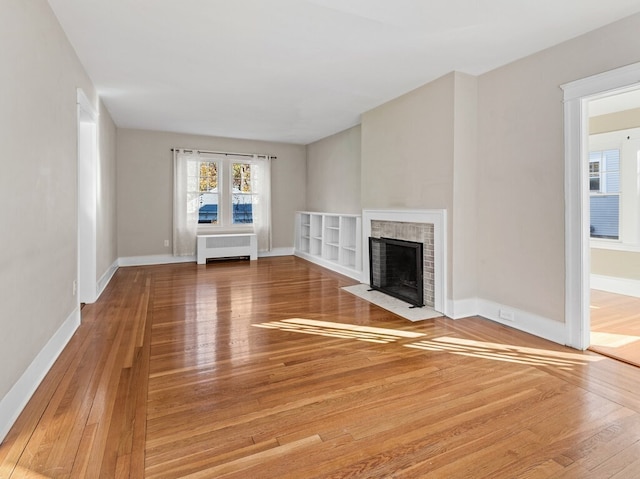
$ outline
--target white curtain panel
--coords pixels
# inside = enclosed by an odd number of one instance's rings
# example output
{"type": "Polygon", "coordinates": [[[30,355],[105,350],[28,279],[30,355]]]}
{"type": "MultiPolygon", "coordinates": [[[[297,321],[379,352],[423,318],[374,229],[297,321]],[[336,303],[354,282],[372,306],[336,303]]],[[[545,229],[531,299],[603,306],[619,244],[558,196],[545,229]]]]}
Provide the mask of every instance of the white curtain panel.
{"type": "Polygon", "coordinates": [[[254,194],[252,196],[252,207],[254,231],[256,235],[258,244],[258,251],[263,252],[271,251],[271,166],[269,157],[259,157],[255,154],[252,163],[252,186],[254,194]]]}
{"type": "Polygon", "coordinates": [[[180,150],[174,150],[174,194],[173,217],[173,256],[193,256],[196,252],[196,239],[198,223],[199,198],[198,183],[199,158],[197,154],[180,150]]]}

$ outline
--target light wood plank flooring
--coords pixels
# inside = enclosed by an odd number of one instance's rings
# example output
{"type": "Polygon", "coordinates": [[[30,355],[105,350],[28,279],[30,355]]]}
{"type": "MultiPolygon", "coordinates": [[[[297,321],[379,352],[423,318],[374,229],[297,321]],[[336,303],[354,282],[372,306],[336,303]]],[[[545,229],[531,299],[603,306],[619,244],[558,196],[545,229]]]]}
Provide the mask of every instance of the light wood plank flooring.
{"type": "Polygon", "coordinates": [[[637,478],[640,472],[640,369],[596,354],[568,349],[477,317],[454,321],[442,318],[413,324],[339,289],[353,281],[291,256],[247,262],[222,262],[201,266],[193,264],[121,268],[99,301],[83,309],[84,322],[0,447],[0,478],[303,478],[637,478]]]}
{"type": "Polygon", "coordinates": [[[589,349],[640,367],[640,298],[633,297],[595,290],[591,290],[591,345],[589,349]]]}

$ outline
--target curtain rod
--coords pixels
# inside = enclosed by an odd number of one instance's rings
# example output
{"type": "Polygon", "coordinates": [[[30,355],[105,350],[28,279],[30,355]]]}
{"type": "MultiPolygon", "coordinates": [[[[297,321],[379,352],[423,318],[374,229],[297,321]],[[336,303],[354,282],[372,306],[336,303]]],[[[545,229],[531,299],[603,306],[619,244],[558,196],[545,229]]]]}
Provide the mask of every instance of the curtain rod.
{"type": "Polygon", "coordinates": [[[248,154],[244,153],[224,152],[204,150],[195,149],[187,148],[171,148],[172,152],[181,150],[191,152],[201,153],[208,154],[215,154],[229,156],[254,157],[254,156],[267,158],[272,159],[277,159],[277,157],[275,156],[263,154],[248,154]]]}

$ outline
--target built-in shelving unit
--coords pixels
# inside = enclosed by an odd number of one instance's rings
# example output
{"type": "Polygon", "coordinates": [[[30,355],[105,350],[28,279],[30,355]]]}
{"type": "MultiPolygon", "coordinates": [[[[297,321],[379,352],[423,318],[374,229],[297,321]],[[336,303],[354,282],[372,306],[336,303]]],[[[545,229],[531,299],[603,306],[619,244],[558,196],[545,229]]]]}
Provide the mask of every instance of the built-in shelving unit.
{"type": "Polygon", "coordinates": [[[362,274],[361,241],[361,217],[357,215],[314,212],[296,212],[295,255],[360,281],[362,274]]]}

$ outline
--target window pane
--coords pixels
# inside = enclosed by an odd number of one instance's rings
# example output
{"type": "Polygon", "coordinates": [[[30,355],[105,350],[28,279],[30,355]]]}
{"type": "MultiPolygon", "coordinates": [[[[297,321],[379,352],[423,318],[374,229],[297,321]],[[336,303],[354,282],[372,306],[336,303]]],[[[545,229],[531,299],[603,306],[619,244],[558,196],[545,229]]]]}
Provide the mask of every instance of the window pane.
{"type": "Polygon", "coordinates": [[[232,222],[235,224],[249,224],[253,222],[252,207],[253,200],[252,189],[251,165],[243,163],[234,163],[232,166],[232,222]]]}
{"type": "Polygon", "coordinates": [[[590,199],[590,231],[591,237],[598,238],[615,239],[619,239],[619,203],[620,197],[617,193],[613,195],[593,195],[590,199]]]}
{"type": "Polygon", "coordinates": [[[616,193],[620,192],[620,151],[616,149],[617,150],[607,150],[603,152],[604,164],[602,175],[606,181],[606,187],[605,191],[608,193],[616,193]]]}
{"type": "Polygon", "coordinates": [[[591,196],[590,201],[590,235],[594,238],[619,239],[620,174],[620,150],[614,150],[594,151],[589,153],[589,176],[591,196]]]}
{"type": "Polygon", "coordinates": [[[214,224],[218,224],[218,168],[216,162],[200,162],[198,183],[199,198],[199,216],[198,223],[214,224]]]}
{"type": "Polygon", "coordinates": [[[590,160],[589,167],[589,171],[590,191],[600,191],[600,163],[599,159],[597,160],[590,160]]]}

